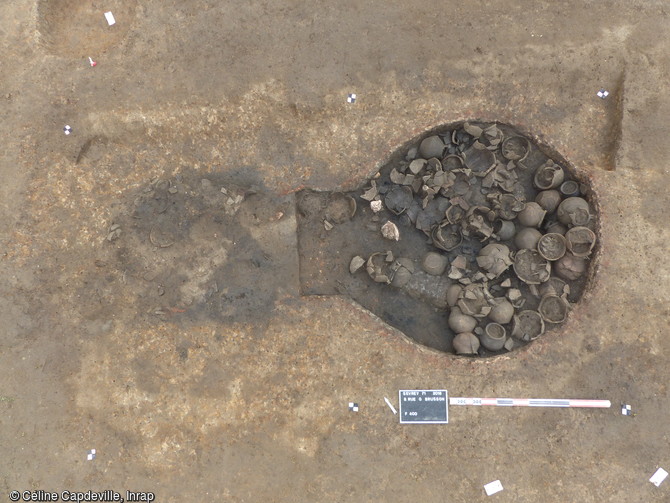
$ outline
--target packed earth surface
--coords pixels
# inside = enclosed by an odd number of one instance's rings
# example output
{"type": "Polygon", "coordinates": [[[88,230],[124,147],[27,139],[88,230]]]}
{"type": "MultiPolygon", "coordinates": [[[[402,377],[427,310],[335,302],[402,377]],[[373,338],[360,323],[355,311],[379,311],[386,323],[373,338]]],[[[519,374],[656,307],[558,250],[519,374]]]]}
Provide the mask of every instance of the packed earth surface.
{"type": "MultiPolygon", "coordinates": [[[[483,485],[499,479],[504,489],[491,497],[502,502],[669,501],[670,480],[656,486],[648,480],[660,466],[670,471],[668,430],[670,281],[669,245],[670,21],[666,1],[560,2],[267,2],[120,0],[19,0],[0,4],[1,257],[0,264],[0,501],[43,492],[135,491],[159,501],[301,502],[488,501],[483,485]],[[444,389],[453,397],[610,399],[611,409],[450,406],[448,424],[400,424],[394,412],[399,390],[444,389]],[[559,210],[545,212],[533,175],[551,159],[582,198],[565,223],[566,254],[586,254],[584,261],[561,269],[536,257],[561,252],[561,232],[549,232],[559,210]],[[499,324],[514,341],[513,350],[475,348],[491,321],[491,311],[515,288],[526,301],[513,313],[546,311],[547,333],[514,332],[514,320],[499,324]],[[541,218],[512,203],[513,219],[500,218],[495,192],[516,195],[515,182],[523,184],[525,204],[538,203],[541,218]],[[524,149],[523,139],[505,146],[501,135],[529,139],[528,160],[506,158],[524,149]],[[575,282],[561,293],[545,274],[575,282]],[[449,320],[455,310],[474,309],[471,319],[449,320]],[[449,192],[474,182],[477,196],[449,192]],[[515,222],[515,237],[503,238],[504,222],[515,222]],[[527,227],[526,244],[516,241],[518,227],[527,227]]],[[[558,172],[550,163],[547,181],[558,172]]]]}

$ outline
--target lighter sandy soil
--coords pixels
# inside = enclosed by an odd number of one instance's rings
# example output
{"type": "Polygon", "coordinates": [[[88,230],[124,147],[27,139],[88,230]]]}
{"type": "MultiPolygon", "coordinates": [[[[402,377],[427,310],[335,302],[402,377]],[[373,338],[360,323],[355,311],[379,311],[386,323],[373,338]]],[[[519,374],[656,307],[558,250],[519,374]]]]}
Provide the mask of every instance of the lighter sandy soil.
{"type": "Polygon", "coordinates": [[[670,32],[666,1],[561,2],[297,1],[18,0],[0,3],[0,176],[0,315],[0,495],[26,491],[151,491],[159,502],[303,502],[488,501],[483,485],[499,478],[505,490],[491,498],[501,502],[669,502],[670,481],[657,488],[647,480],[660,465],[669,470],[668,413],[669,226],[670,32]],[[399,146],[427,129],[465,119],[506,122],[556,150],[594,186],[601,215],[599,267],[592,287],[561,329],[519,351],[491,359],[470,360],[423,349],[343,296],[300,297],[293,193],[300,189],[351,190],[363,184],[399,146]],[[396,402],[398,389],[447,388],[451,395],[610,399],[614,408],[604,410],[452,407],[449,425],[400,425],[382,398],[396,402]],[[164,204],[163,217],[151,218],[141,208],[164,204]],[[619,404],[631,403],[635,417],[621,416],[619,404]],[[113,11],[117,25],[107,26],[103,12],[113,11]],[[603,87],[611,94],[602,101],[595,93],[603,87]],[[347,410],[350,400],[361,406],[357,414],[347,410]],[[347,103],[347,93],[357,93],[356,104],[347,103]],[[122,232],[108,240],[115,224],[122,232]]]}

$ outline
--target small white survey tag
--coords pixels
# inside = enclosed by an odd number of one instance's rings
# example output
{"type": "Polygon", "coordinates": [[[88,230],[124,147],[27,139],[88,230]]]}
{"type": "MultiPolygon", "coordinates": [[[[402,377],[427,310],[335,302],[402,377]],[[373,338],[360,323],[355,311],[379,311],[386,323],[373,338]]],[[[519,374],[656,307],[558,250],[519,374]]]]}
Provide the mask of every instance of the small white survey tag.
{"type": "Polygon", "coordinates": [[[668,472],[662,468],[659,468],[653,475],[649,480],[651,482],[658,487],[660,486],[660,485],[665,479],[668,475],[668,472]]]}
{"type": "Polygon", "coordinates": [[[111,26],[115,24],[115,19],[111,11],[107,12],[105,12],[104,15],[109,25],[111,26]]]}
{"type": "Polygon", "coordinates": [[[500,481],[501,480],[496,480],[485,485],[484,488],[486,492],[487,495],[490,496],[494,494],[503,490],[503,487],[500,481]]]}

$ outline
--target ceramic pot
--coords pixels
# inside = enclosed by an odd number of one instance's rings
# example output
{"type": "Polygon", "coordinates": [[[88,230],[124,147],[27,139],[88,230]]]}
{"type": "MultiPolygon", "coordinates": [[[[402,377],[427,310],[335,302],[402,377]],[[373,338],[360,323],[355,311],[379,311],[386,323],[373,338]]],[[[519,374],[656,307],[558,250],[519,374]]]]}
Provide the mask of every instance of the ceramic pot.
{"type": "Polygon", "coordinates": [[[495,233],[501,241],[505,241],[510,239],[514,237],[516,231],[514,223],[508,220],[496,219],[494,222],[493,228],[495,233]]]}
{"type": "Polygon", "coordinates": [[[569,180],[562,183],[560,187],[560,191],[563,196],[568,197],[576,197],[580,195],[580,191],[579,184],[575,181],[569,180]]]}
{"type": "Polygon", "coordinates": [[[517,218],[522,225],[528,227],[539,227],[543,220],[547,212],[536,202],[528,202],[525,207],[522,211],[518,213],[517,218]]]}
{"type": "Polygon", "coordinates": [[[556,233],[549,233],[542,236],[539,240],[537,245],[537,249],[541,256],[550,261],[554,261],[559,259],[566,253],[566,238],[560,234],[556,233]]]}
{"type": "Polygon", "coordinates": [[[393,272],[393,278],[390,284],[398,289],[404,286],[409,282],[414,271],[414,264],[411,259],[400,257],[389,267],[393,272]]]}
{"type": "Polygon", "coordinates": [[[557,275],[566,280],[571,281],[577,280],[578,278],[582,276],[587,269],[587,262],[584,258],[576,257],[571,252],[566,252],[566,254],[560,259],[554,263],[554,270],[557,275]]]}
{"type": "Polygon", "coordinates": [[[553,189],[559,187],[563,181],[565,176],[563,169],[552,161],[550,160],[537,169],[533,180],[536,187],[541,190],[553,189]]]}
{"type": "Polygon", "coordinates": [[[562,223],[569,226],[583,226],[587,224],[591,217],[590,211],[588,203],[585,199],[577,197],[570,197],[561,202],[561,203],[557,209],[557,218],[562,223]]]}
{"type": "Polygon", "coordinates": [[[545,329],[544,321],[540,314],[536,311],[526,310],[521,312],[517,315],[515,315],[513,325],[512,336],[525,341],[530,341],[535,339],[544,333],[545,329]]]}
{"type": "Polygon", "coordinates": [[[547,225],[546,226],[546,232],[549,233],[554,233],[559,234],[564,236],[567,231],[568,230],[566,226],[559,222],[552,222],[547,225]]]}
{"type": "Polygon", "coordinates": [[[488,318],[494,322],[500,324],[504,324],[509,323],[512,319],[515,311],[513,306],[507,299],[503,298],[498,298],[500,299],[495,299],[495,303],[488,315],[488,318]]]}
{"type": "Polygon", "coordinates": [[[480,346],[480,342],[476,335],[470,332],[466,332],[464,333],[460,333],[454,337],[452,344],[456,354],[471,355],[477,354],[480,346]]]}
{"type": "Polygon", "coordinates": [[[446,219],[449,223],[453,224],[457,224],[462,221],[466,214],[466,211],[462,207],[458,205],[452,204],[445,212],[446,219]]]}
{"type": "Polygon", "coordinates": [[[447,257],[441,253],[433,252],[428,252],[425,256],[422,263],[422,267],[425,272],[431,275],[438,276],[442,275],[447,267],[448,261],[447,257]]]}
{"type": "Polygon", "coordinates": [[[595,233],[586,227],[577,226],[579,227],[574,227],[567,231],[565,238],[567,244],[567,248],[574,256],[582,258],[589,256],[595,246],[596,238],[595,233]]]}
{"type": "Polygon", "coordinates": [[[462,157],[455,155],[448,155],[443,158],[442,163],[444,171],[450,171],[456,169],[461,169],[464,165],[462,157]]]}
{"type": "Polygon", "coordinates": [[[528,139],[522,136],[511,136],[502,141],[501,152],[503,157],[508,160],[515,161],[521,161],[526,158],[530,149],[530,143],[528,139]]]}
{"type": "Polygon", "coordinates": [[[514,271],[521,280],[530,285],[536,285],[545,282],[550,278],[551,268],[550,262],[543,257],[535,250],[524,249],[517,252],[514,259],[514,271]]]}
{"type": "Polygon", "coordinates": [[[448,287],[446,294],[446,302],[449,307],[454,307],[457,303],[463,288],[460,284],[453,284],[448,287]]]}
{"type": "Polygon", "coordinates": [[[393,277],[393,271],[390,269],[388,261],[386,260],[387,254],[385,253],[378,252],[372,254],[368,259],[366,263],[366,271],[374,282],[390,284],[393,277]]]}
{"type": "Polygon", "coordinates": [[[540,296],[543,297],[546,295],[556,295],[562,297],[569,295],[570,291],[570,286],[564,280],[559,278],[553,275],[548,281],[540,285],[539,290],[540,296]]]}
{"type": "Polygon", "coordinates": [[[530,228],[526,227],[519,230],[516,235],[514,239],[514,244],[520,249],[535,249],[542,235],[540,231],[534,228],[530,228]]]}
{"type": "Polygon", "coordinates": [[[547,213],[552,213],[556,210],[562,199],[560,192],[552,189],[553,190],[546,190],[539,192],[534,201],[539,204],[547,213]]]}
{"type": "Polygon", "coordinates": [[[483,333],[480,337],[481,344],[487,349],[491,351],[500,351],[504,346],[507,336],[505,328],[501,325],[497,323],[490,323],[487,324],[483,333]]]}
{"type": "Polygon", "coordinates": [[[476,261],[480,268],[497,277],[509,268],[512,263],[510,256],[510,250],[506,245],[498,243],[493,243],[487,245],[479,251],[476,261]]]}
{"type": "Polygon", "coordinates": [[[473,317],[462,313],[459,307],[455,306],[451,310],[448,320],[448,324],[451,329],[456,333],[467,332],[471,332],[476,327],[477,323],[476,319],[473,317]]]}
{"type": "Polygon", "coordinates": [[[407,186],[398,186],[396,185],[391,188],[385,196],[384,201],[385,206],[392,212],[397,215],[404,213],[411,205],[413,201],[413,193],[411,188],[407,186]]]}
{"type": "Polygon", "coordinates": [[[562,297],[555,295],[545,295],[542,299],[538,308],[538,311],[545,322],[557,324],[566,320],[569,308],[567,301],[562,297]]]}
{"type": "Polygon", "coordinates": [[[339,224],[349,221],[355,215],[357,208],[357,204],[355,199],[347,194],[337,193],[332,195],[326,208],[325,215],[327,220],[332,223],[339,224]]]}
{"type": "Polygon", "coordinates": [[[454,225],[450,225],[446,222],[435,227],[431,233],[432,242],[436,247],[445,251],[451,251],[460,245],[463,239],[461,231],[459,227],[454,225]]]}

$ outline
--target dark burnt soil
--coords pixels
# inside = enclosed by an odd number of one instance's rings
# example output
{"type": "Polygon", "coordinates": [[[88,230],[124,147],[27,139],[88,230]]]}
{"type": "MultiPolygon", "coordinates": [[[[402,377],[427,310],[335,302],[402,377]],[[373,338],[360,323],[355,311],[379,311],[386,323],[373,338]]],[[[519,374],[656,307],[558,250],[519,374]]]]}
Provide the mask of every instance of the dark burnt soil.
{"type": "Polygon", "coordinates": [[[108,280],[118,277],[122,286],[122,295],[134,305],[139,318],[148,321],[171,320],[177,323],[201,323],[208,320],[230,323],[245,323],[252,319],[261,331],[277,299],[297,293],[297,258],[295,252],[295,229],[293,196],[277,196],[266,193],[257,187],[238,185],[221,176],[211,174],[206,176],[184,175],[154,180],[125,197],[101,248],[96,270],[84,285],[81,295],[88,307],[86,318],[94,319],[105,309],[104,294],[108,280]]]}

